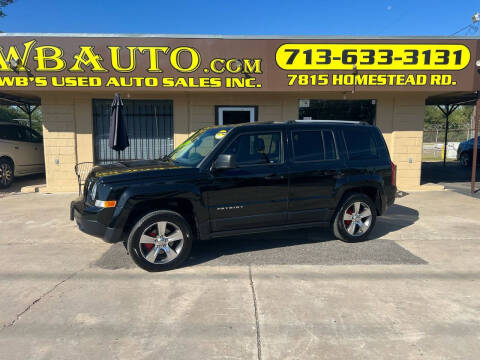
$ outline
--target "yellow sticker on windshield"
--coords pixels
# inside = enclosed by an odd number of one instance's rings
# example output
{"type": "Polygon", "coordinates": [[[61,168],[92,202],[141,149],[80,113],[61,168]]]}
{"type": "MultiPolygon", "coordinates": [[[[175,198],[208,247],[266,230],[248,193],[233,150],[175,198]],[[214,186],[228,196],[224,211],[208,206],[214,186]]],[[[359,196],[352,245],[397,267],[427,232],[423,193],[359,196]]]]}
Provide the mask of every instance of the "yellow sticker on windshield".
{"type": "Polygon", "coordinates": [[[227,131],[228,130],[221,130],[215,134],[215,139],[219,140],[220,139],[221,139],[226,135],[227,131]]]}

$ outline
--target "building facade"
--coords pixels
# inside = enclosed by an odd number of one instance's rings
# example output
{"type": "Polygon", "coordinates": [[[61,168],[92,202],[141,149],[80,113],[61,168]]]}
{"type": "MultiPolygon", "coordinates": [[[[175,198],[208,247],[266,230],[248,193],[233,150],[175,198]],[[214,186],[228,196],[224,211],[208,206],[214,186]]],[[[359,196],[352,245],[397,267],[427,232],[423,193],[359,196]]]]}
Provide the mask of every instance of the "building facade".
{"type": "Polygon", "coordinates": [[[199,128],[220,124],[260,121],[282,121],[294,119],[331,120],[361,120],[377,125],[381,130],[389,148],[392,159],[398,166],[397,185],[402,190],[420,190],[424,109],[430,99],[459,97],[474,93],[479,87],[477,39],[442,38],[311,38],[188,36],[52,35],[44,34],[0,34],[0,93],[12,97],[39,99],[44,119],[43,129],[47,187],[48,191],[74,191],[78,188],[73,165],[82,162],[106,162],[127,159],[154,159],[165,155],[199,128]],[[118,154],[108,148],[109,109],[114,93],[120,93],[126,109],[130,147],[118,154]]]}

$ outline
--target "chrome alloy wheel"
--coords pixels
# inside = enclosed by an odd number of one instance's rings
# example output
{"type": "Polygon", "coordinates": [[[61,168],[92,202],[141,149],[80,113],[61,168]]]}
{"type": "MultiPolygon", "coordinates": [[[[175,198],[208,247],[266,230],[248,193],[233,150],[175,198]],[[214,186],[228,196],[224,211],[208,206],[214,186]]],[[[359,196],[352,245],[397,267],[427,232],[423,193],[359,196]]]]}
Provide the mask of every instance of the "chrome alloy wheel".
{"type": "Polygon", "coordinates": [[[181,252],[184,242],[184,236],[181,230],[176,224],[165,221],[158,222],[147,228],[142,235],[139,242],[139,248],[142,256],[149,262],[153,264],[165,264],[174,260],[181,252]]]}
{"type": "Polygon", "coordinates": [[[366,232],[367,232],[371,225],[372,221],[372,215],[371,210],[369,206],[363,202],[354,202],[350,207],[346,209],[343,215],[343,220],[345,228],[348,233],[353,236],[360,236],[366,232]]]}
{"type": "Polygon", "coordinates": [[[13,174],[11,166],[7,163],[4,162],[0,164],[0,181],[1,185],[5,186],[9,184],[12,180],[13,174]]]}

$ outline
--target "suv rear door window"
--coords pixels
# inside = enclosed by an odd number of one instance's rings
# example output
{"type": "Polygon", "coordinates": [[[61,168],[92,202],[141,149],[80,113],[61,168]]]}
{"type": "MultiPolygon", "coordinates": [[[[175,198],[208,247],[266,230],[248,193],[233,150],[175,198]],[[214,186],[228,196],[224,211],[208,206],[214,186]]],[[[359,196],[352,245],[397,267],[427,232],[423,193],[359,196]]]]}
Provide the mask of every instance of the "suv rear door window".
{"type": "Polygon", "coordinates": [[[346,145],[348,152],[348,156],[349,160],[370,160],[383,158],[385,151],[384,146],[381,142],[376,131],[372,128],[351,127],[353,128],[344,129],[343,132],[346,145]]]}
{"type": "Polygon", "coordinates": [[[240,135],[232,142],[224,152],[224,154],[230,154],[235,155],[235,158],[238,165],[244,165],[242,166],[265,164],[280,163],[282,158],[281,147],[281,132],[273,132],[271,133],[261,133],[240,135]]]}
{"type": "Polygon", "coordinates": [[[298,162],[309,161],[337,160],[337,153],[334,136],[332,130],[306,130],[304,131],[293,131],[292,133],[294,156],[294,160],[298,162]]]}

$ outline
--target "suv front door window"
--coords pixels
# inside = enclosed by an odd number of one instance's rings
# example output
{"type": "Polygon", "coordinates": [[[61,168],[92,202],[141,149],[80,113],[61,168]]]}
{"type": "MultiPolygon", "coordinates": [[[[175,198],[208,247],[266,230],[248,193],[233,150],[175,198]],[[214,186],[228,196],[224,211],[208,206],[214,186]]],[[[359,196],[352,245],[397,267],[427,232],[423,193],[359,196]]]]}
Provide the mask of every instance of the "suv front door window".
{"type": "Polygon", "coordinates": [[[274,133],[270,133],[248,134],[237,137],[233,142],[224,152],[224,154],[230,154],[234,155],[239,166],[260,165],[279,163],[280,159],[281,135],[279,131],[274,133]]]}

